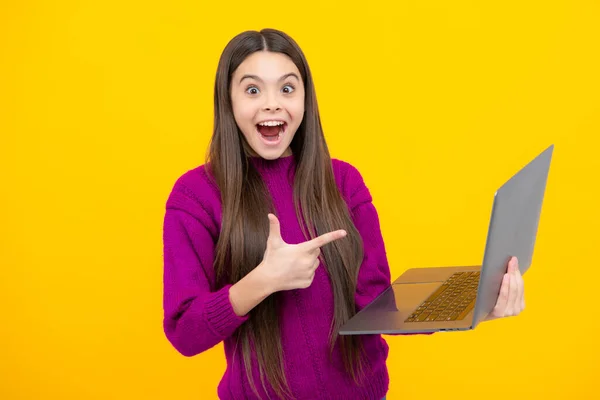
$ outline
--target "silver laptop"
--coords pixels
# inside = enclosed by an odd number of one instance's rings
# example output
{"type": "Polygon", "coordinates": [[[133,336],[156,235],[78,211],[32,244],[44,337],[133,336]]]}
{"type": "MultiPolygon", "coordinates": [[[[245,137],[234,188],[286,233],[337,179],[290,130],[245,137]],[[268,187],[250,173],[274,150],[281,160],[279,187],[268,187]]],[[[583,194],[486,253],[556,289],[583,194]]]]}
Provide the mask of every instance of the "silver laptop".
{"type": "Polygon", "coordinates": [[[504,273],[511,255],[518,257],[520,273],[524,274],[530,268],[554,145],[551,145],[500,187],[495,193],[482,266],[419,268],[409,269],[393,282],[390,287],[343,325],[340,331],[340,335],[375,334],[389,334],[467,330],[474,329],[492,310],[496,303],[504,273]]]}

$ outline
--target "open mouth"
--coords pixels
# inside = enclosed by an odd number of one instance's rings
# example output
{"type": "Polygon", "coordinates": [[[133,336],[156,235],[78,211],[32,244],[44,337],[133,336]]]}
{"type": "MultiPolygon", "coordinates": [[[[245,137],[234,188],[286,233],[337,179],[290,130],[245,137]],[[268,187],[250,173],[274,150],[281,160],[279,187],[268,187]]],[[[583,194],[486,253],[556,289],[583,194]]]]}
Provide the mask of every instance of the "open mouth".
{"type": "Polygon", "coordinates": [[[263,141],[265,143],[269,145],[275,145],[279,143],[281,139],[287,128],[287,123],[283,121],[263,121],[263,122],[256,124],[256,129],[263,141]]]}

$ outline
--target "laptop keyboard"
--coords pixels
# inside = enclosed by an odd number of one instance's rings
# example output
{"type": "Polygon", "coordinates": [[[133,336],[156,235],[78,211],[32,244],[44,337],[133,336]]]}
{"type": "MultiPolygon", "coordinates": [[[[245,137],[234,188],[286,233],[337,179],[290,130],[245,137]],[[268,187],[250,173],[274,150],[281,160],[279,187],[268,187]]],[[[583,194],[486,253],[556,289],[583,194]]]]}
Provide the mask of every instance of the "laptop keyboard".
{"type": "Polygon", "coordinates": [[[404,321],[406,322],[416,322],[449,321],[462,320],[471,310],[474,307],[480,272],[474,271],[472,272],[459,272],[455,273],[450,277],[432,294],[404,321]]]}

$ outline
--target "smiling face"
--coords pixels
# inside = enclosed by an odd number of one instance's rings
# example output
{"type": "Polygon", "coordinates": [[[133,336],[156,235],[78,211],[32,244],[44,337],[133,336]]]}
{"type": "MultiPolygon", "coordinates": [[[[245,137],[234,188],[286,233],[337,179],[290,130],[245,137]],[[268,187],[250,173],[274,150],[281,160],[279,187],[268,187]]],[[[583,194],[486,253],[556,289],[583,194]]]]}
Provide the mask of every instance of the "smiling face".
{"type": "Polygon", "coordinates": [[[289,147],[296,132],[302,121],[304,113],[304,87],[299,70],[289,57],[284,54],[266,51],[259,51],[250,55],[241,63],[232,76],[231,85],[231,98],[234,117],[247,142],[255,154],[265,159],[271,160],[292,154],[289,147]]]}

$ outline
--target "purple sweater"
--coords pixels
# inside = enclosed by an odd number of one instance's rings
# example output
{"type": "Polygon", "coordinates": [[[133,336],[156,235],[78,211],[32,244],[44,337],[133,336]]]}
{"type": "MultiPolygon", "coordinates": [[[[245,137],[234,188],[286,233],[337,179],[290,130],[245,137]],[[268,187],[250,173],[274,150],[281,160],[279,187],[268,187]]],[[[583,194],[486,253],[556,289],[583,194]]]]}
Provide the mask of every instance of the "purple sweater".
{"type": "MultiPolygon", "coordinates": [[[[248,318],[235,315],[229,299],[229,285],[216,287],[213,266],[216,242],[221,228],[221,207],[218,188],[209,182],[204,165],[184,173],[176,182],[167,201],[164,223],[164,331],[171,344],[184,356],[194,356],[223,342],[228,366],[218,387],[219,398],[228,400],[255,399],[239,356],[233,359],[235,344],[233,334],[248,318]]],[[[309,288],[282,292],[281,305],[285,311],[280,314],[285,371],[294,399],[381,400],[388,391],[389,378],[386,363],[389,348],[381,335],[361,335],[372,371],[363,386],[357,386],[344,371],[341,352],[336,348],[332,362],[329,357],[329,341],[328,334],[334,311],[333,295],[324,266],[320,265],[309,288]]],[[[333,159],[332,164],[336,182],[350,210],[355,224],[364,242],[364,259],[360,269],[355,300],[359,311],[390,285],[390,273],[378,218],[370,193],[357,169],[345,162],[333,159]]],[[[294,156],[270,161],[258,158],[251,159],[265,182],[274,202],[281,225],[282,238],[288,243],[295,244],[305,241],[294,211],[292,185],[295,168],[294,156]]],[[[253,369],[261,398],[267,399],[258,378],[258,368],[255,363],[253,369]]],[[[274,392],[268,387],[270,398],[276,399],[274,392]]]]}

